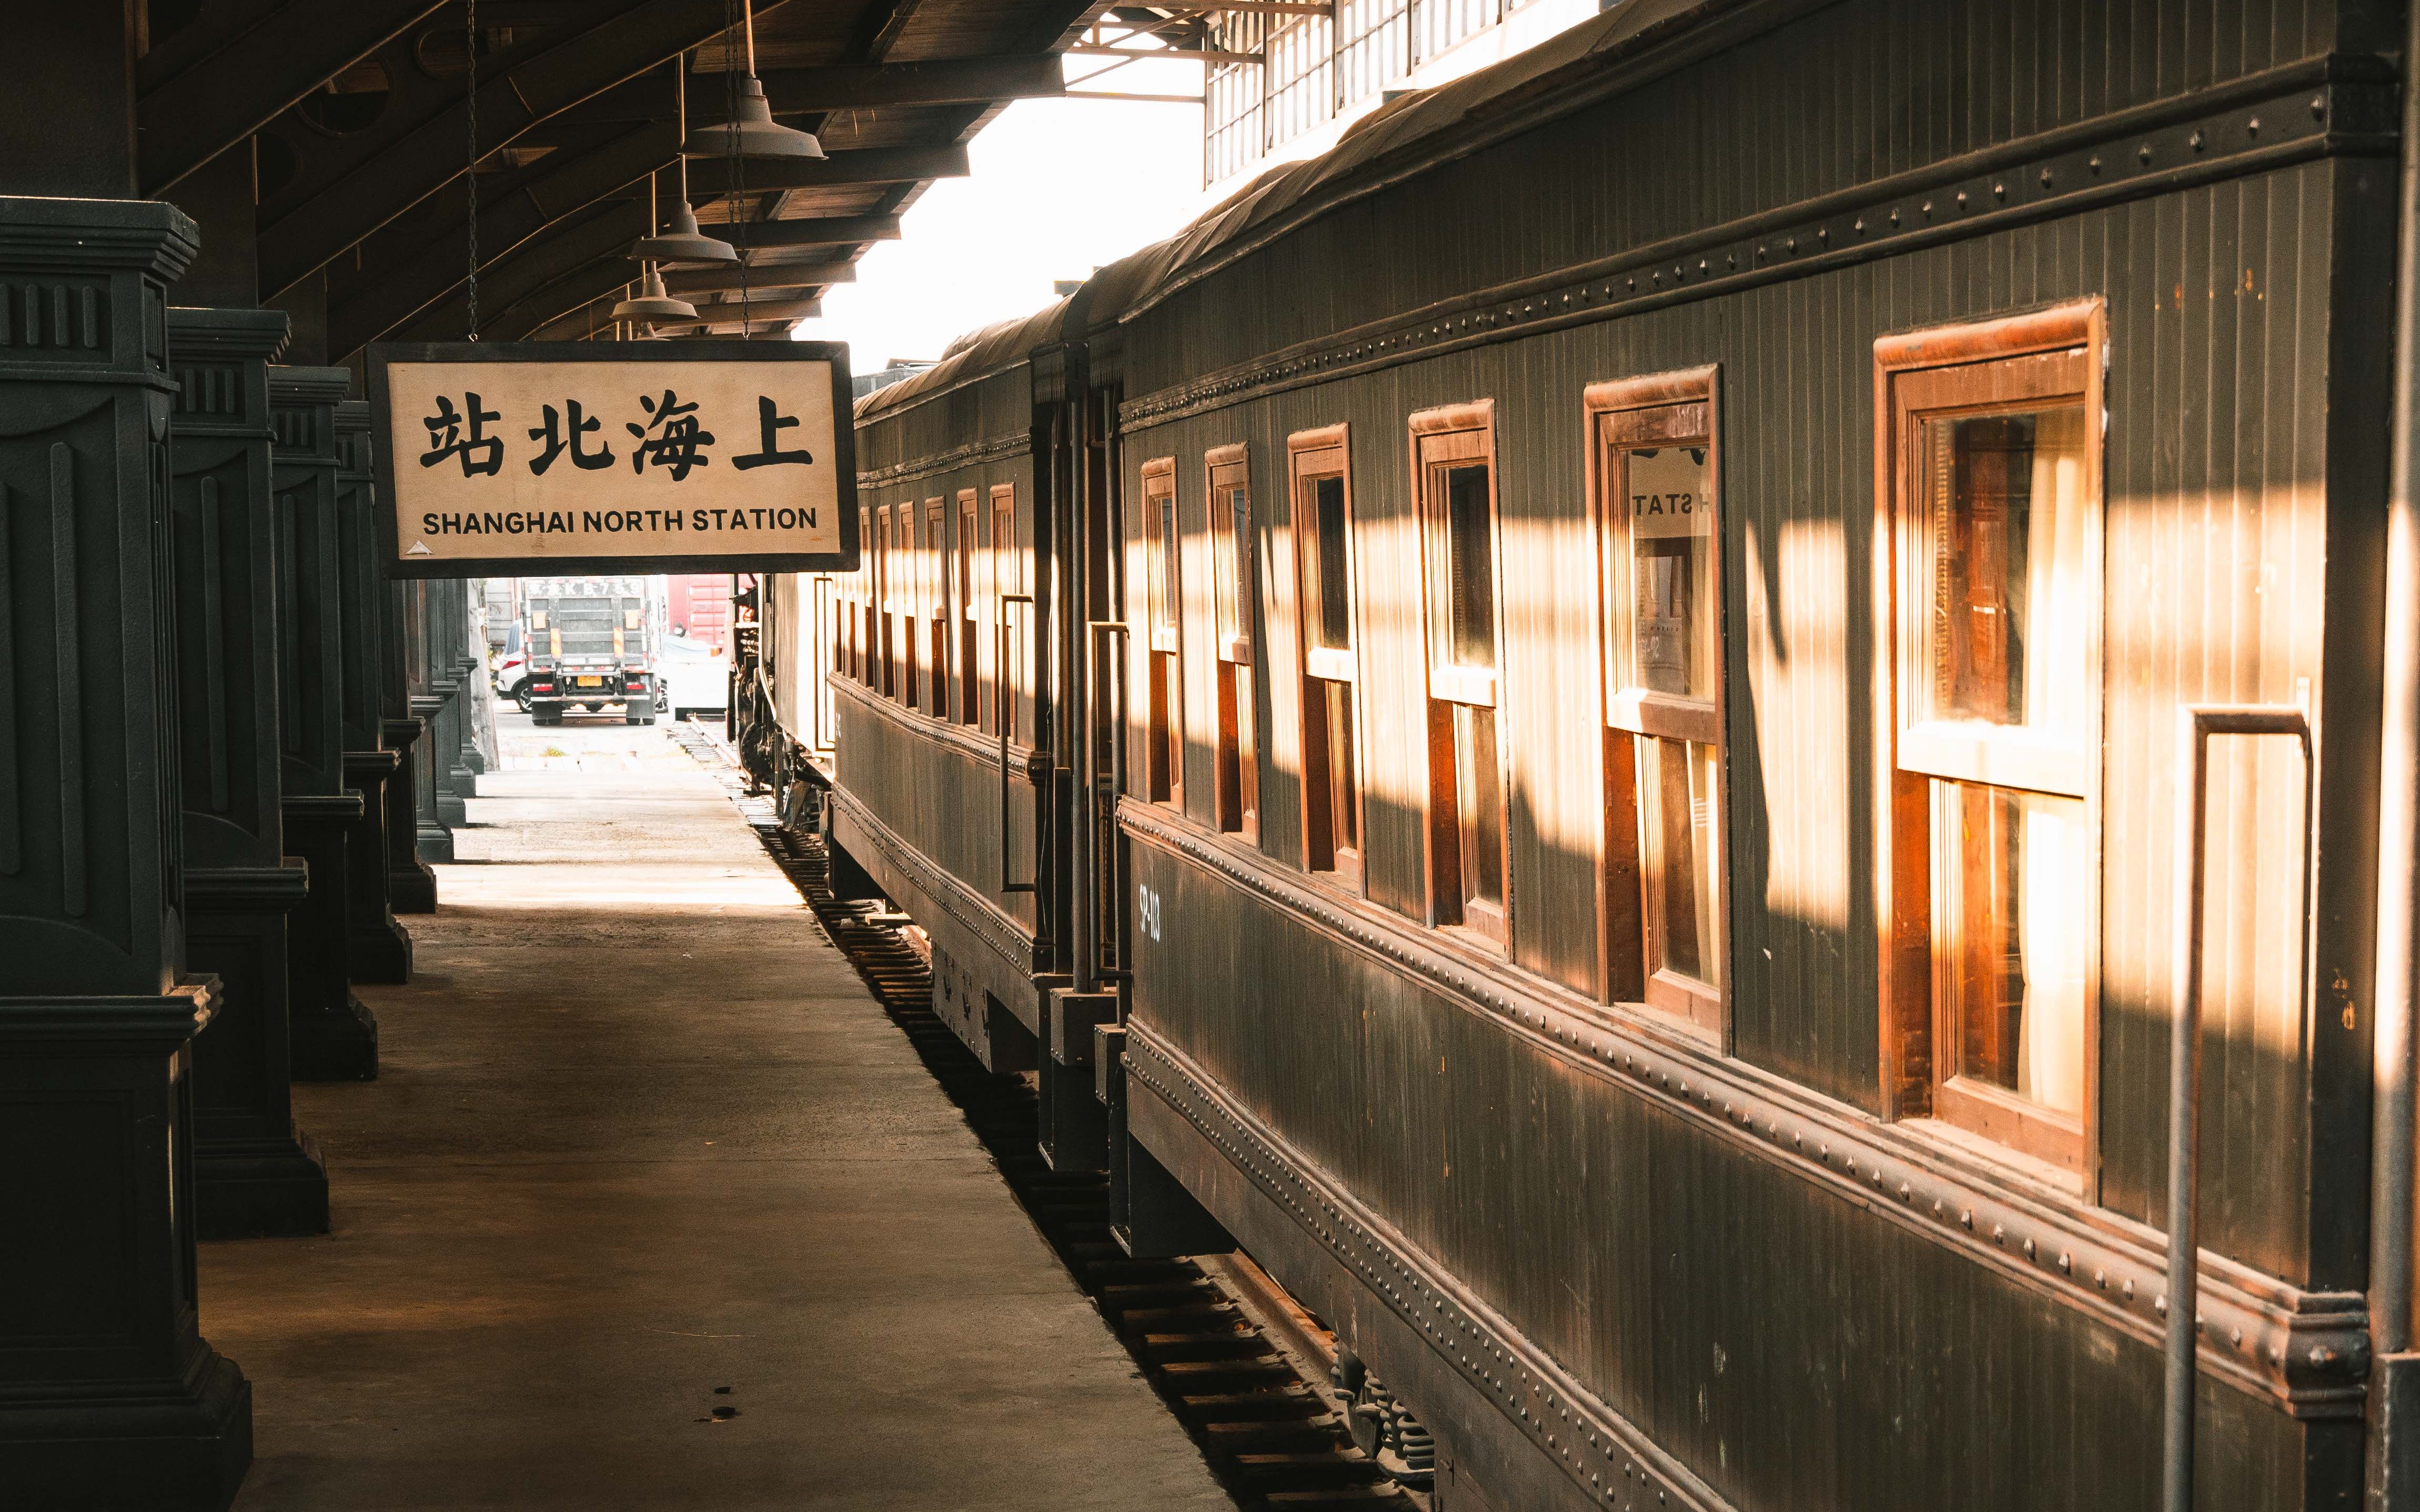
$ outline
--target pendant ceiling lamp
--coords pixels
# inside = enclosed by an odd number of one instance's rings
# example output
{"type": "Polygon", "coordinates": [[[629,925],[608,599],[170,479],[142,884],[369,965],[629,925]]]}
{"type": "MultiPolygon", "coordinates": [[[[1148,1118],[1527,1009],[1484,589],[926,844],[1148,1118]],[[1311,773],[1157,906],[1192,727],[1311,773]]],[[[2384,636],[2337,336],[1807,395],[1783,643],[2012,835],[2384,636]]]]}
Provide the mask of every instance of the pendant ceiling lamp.
{"type": "Polygon", "coordinates": [[[612,316],[617,320],[655,323],[691,323],[699,319],[697,309],[688,301],[668,295],[659,271],[651,266],[646,269],[636,296],[623,300],[614,306],[612,316]]]}
{"type": "MultiPolygon", "coordinates": [[[[730,242],[702,234],[689,200],[686,156],[678,159],[678,194],[673,226],[667,231],[659,231],[651,209],[651,234],[634,243],[629,255],[636,260],[661,265],[689,266],[727,265],[738,261],[738,255],[730,242]]],[[[686,133],[686,93],[687,54],[675,57],[676,128],[686,133]]]]}
{"type": "MultiPolygon", "coordinates": [[[[627,298],[616,305],[613,313],[616,320],[647,321],[694,321],[697,317],[697,311],[689,302],[669,296],[664,287],[659,271],[652,260],[643,261],[644,275],[639,293],[635,298],[627,298]]],[[[650,173],[650,227],[653,231],[656,222],[655,176],[650,173]]],[[[647,245],[651,238],[642,239],[634,248],[634,253],[647,245]]]]}
{"type": "Polygon", "coordinates": [[[743,0],[742,25],[746,53],[746,70],[736,82],[730,121],[701,126],[688,132],[680,149],[684,157],[761,160],[820,160],[827,155],[814,135],[774,122],[755,69],[752,29],[752,0],[743,0]]]}

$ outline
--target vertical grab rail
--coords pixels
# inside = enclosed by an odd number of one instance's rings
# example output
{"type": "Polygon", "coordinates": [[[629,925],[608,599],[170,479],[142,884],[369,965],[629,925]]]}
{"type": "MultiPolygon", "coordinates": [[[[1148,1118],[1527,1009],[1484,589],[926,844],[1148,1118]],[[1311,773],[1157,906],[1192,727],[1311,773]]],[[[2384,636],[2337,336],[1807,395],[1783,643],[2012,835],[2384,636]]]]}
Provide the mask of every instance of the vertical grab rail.
{"type": "Polygon", "coordinates": [[[996,625],[994,696],[994,726],[998,740],[1000,771],[1001,893],[1036,893],[1039,878],[1020,883],[1014,881],[1011,869],[1010,820],[1012,815],[1008,725],[1006,716],[1007,701],[1014,698],[1008,657],[1010,604],[1033,605],[1032,594],[1004,593],[997,594],[999,616],[996,625]]]}
{"type": "Polygon", "coordinates": [[[809,579],[813,590],[809,634],[815,639],[809,659],[820,670],[811,680],[813,748],[819,752],[834,748],[832,714],[828,678],[837,671],[834,649],[837,638],[837,608],[834,595],[835,580],[828,574],[815,574],[809,579]]]}
{"type": "Polygon", "coordinates": [[[2307,848],[2315,776],[2308,717],[2301,707],[2274,705],[2187,705],[2179,710],[2180,776],[2174,906],[2178,925],[2172,964],[2174,989],[2170,1075],[2165,1372],[2163,1424],[2163,1507],[2165,1512],[2192,1512],[2198,1330],[2197,1188],[2204,883],[2207,855],[2208,746],[2213,735],[2286,736],[2296,739],[2304,766],[2304,967],[2297,980],[2307,975],[2309,888],[2307,848]]]}
{"type": "MultiPolygon", "coordinates": [[[[1108,833],[1115,835],[1116,807],[1126,788],[1126,748],[1128,733],[1129,625],[1119,620],[1089,620],[1096,668],[1104,643],[1113,639],[1120,649],[1113,664],[1116,672],[1109,680],[1111,741],[1108,833]]],[[[1092,916],[1095,975],[1103,980],[1117,981],[1129,978],[1124,949],[1118,949],[1115,964],[1106,964],[1109,938],[1101,911],[1105,889],[1101,877],[1114,878],[1114,870],[1105,857],[1087,903],[1092,916]]],[[[1087,843],[1099,848],[1103,825],[1099,819],[1097,777],[1089,771],[1083,775],[1089,791],[1095,795],[1087,843]]]]}

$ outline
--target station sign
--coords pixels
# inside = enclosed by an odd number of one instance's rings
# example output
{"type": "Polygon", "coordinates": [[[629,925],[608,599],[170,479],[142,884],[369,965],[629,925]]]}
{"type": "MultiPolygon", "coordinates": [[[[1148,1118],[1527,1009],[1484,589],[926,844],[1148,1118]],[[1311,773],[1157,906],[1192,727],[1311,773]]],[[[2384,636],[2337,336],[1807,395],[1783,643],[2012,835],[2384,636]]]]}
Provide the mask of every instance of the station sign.
{"type": "Polygon", "coordinates": [[[387,576],[415,578],[670,571],[855,571],[859,551],[850,384],[845,345],[785,341],[687,340],[618,343],[374,344],[367,352],[380,529],[387,576]]]}

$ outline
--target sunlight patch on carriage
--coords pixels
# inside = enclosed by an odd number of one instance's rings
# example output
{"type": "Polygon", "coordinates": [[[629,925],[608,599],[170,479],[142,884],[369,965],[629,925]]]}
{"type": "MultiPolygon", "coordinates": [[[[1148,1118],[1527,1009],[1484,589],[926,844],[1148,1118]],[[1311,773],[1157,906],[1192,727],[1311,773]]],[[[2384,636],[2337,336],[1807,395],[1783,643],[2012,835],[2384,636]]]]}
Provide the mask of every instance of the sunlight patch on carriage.
{"type": "Polygon", "coordinates": [[[1825,930],[1843,930],[1849,924],[1848,830],[1838,819],[1849,810],[1847,760],[1841,746],[1805,733],[1838,722],[1850,708],[1844,664],[1847,558],[1839,521],[1785,521],[1770,541],[1754,526],[1745,532],[1745,579],[1733,601],[1745,608],[1748,698],[1732,713],[1735,727],[1751,719],[1760,758],[1755,771],[1742,771],[1734,750],[1733,802],[1746,844],[1762,850],[1766,867],[1764,903],[1773,914],[1825,930]]]}

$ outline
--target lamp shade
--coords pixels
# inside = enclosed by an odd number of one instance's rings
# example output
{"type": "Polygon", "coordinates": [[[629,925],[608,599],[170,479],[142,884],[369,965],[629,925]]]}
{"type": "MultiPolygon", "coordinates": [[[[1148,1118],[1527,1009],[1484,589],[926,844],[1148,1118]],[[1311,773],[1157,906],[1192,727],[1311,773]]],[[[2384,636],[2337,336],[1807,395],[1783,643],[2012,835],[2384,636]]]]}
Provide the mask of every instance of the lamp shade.
{"type": "Polygon", "coordinates": [[[740,76],[735,117],[729,121],[690,127],[680,148],[684,157],[707,159],[732,157],[761,160],[820,160],[827,156],[815,135],[774,122],[759,79],[751,73],[740,76]]]}
{"type": "Polygon", "coordinates": [[[673,226],[665,232],[640,239],[633,245],[628,255],[632,259],[656,265],[694,266],[730,265],[738,261],[738,255],[732,243],[702,234],[691,208],[684,200],[675,210],[673,226]]]}
{"type": "Polygon", "coordinates": [[[698,312],[690,302],[667,295],[659,271],[650,267],[646,271],[639,296],[617,302],[612,313],[612,318],[618,321],[687,323],[698,320],[698,312]]]}

